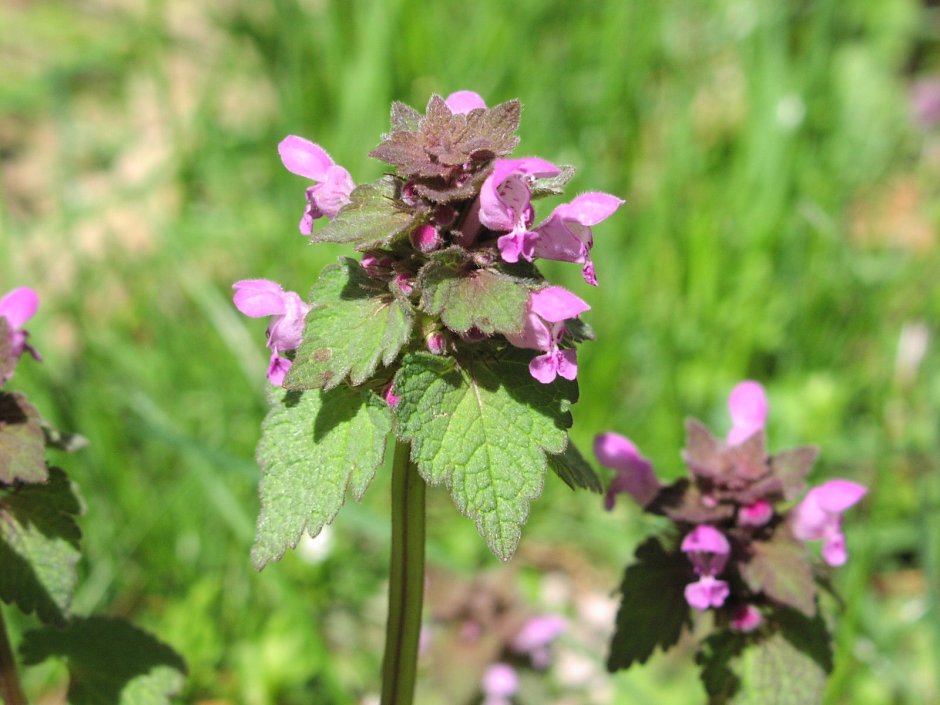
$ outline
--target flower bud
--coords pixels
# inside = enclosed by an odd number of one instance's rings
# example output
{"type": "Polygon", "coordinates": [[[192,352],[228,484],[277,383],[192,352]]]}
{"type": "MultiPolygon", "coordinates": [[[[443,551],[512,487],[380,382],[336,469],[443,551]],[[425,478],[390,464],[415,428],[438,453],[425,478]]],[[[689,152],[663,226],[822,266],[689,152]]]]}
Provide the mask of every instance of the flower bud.
{"type": "Polygon", "coordinates": [[[410,273],[403,272],[396,275],[393,279],[393,284],[406,296],[410,296],[414,290],[414,277],[410,273]]]}
{"type": "Polygon", "coordinates": [[[423,224],[416,228],[410,235],[410,240],[414,248],[423,253],[429,253],[439,248],[442,243],[442,239],[437,229],[433,226],[429,224],[423,224]]]}
{"type": "Polygon", "coordinates": [[[439,331],[434,331],[426,336],[425,340],[428,351],[435,355],[442,355],[446,353],[447,347],[447,340],[443,333],[439,331]]]}

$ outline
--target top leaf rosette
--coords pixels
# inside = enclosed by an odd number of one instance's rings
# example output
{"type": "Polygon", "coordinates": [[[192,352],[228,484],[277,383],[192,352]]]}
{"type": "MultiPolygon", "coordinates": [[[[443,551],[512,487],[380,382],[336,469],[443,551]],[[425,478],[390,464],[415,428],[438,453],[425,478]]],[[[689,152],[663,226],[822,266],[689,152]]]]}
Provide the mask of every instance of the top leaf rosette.
{"type": "MultiPolygon", "coordinates": [[[[597,284],[591,259],[592,229],[622,205],[621,199],[605,193],[585,193],[557,207],[537,224],[534,200],[560,193],[575,171],[537,157],[509,158],[518,143],[519,101],[511,101],[489,108],[478,94],[462,90],[447,97],[432,96],[424,115],[398,101],[391,108],[391,131],[370,154],[395,169],[374,182],[356,186],[350,174],[320,146],[296,135],[285,138],[278,147],[286,169],[311,181],[299,230],[313,242],[348,243],[361,253],[360,259],[345,258],[323,270],[306,301],[274,282],[258,278],[235,283],[235,304],[244,315],[272,318],[266,334],[271,355],[267,378],[275,385],[297,393],[321,389],[320,405],[345,396],[325,393],[341,386],[360,395],[368,408],[361,418],[382,439],[392,426],[429,484],[447,484],[460,510],[473,518],[497,554],[507,558],[515,546],[531,500],[540,493],[545,469],[550,465],[570,484],[600,489],[598,479],[568,442],[569,407],[577,399],[577,344],[592,334],[578,317],[590,307],[579,296],[547,282],[532,263],[537,257],[581,264],[585,281],[597,284]],[[384,417],[369,395],[377,397],[385,408],[384,417]]],[[[339,480],[334,499],[312,511],[292,507],[298,518],[282,536],[261,538],[273,495],[262,484],[263,505],[255,562],[262,564],[295,544],[304,525],[314,535],[335,514],[348,486],[359,496],[383,456],[380,448],[364,468],[339,480]]],[[[267,474],[277,467],[277,449],[263,450],[274,429],[263,439],[259,457],[267,474]]],[[[284,413],[309,405],[280,394],[284,413]]],[[[327,444],[313,443],[305,455],[326,452],[327,444]]]]}

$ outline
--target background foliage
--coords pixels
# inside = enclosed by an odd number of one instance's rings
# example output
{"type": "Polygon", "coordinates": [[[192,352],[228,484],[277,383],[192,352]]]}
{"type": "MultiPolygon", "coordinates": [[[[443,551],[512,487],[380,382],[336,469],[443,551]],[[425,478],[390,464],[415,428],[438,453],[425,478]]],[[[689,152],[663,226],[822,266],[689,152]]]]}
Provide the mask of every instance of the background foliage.
{"type": "MultiPolygon", "coordinates": [[[[524,104],[520,152],[580,167],[570,191],[601,189],[628,199],[626,207],[596,231],[597,291],[584,286],[575,267],[548,266],[548,275],[588,300],[598,341],[584,346],[573,437],[585,449],[594,433],[613,428],[636,439],[664,474],[681,472],[677,453],[686,414],[722,424],[726,391],[743,376],[764,381],[771,399],[771,448],[818,442],[824,450],[815,479],[839,475],[871,485],[871,497],[847,520],[851,561],[834,578],[845,599],[828,703],[924,703],[938,700],[940,541],[937,414],[940,397],[938,250],[940,131],[916,124],[908,104],[911,81],[938,68],[938,12],[913,0],[823,0],[770,4],[758,0],[426,3],[419,12],[402,0],[189,3],[182,0],[41,0],[0,6],[0,291],[25,284],[39,289],[44,306],[30,329],[47,362],[20,365],[15,382],[58,426],[88,435],[91,447],[66,459],[90,510],[81,520],[87,551],[75,611],[127,614],[175,647],[190,663],[187,703],[356,703],[376,692],[387,551],[387,472],[380,472],[364,503],[343,509],[325,560],[301,551],[257,574],[248,561],[257,508],[254,450],[264,406],[263,323],[240,318],[229,301],[233,280],[267,276],[303,293],[343,247],[306,244],[296,230],[306,184],[280,167],[275,146],[286,133],[319,141],[361,183],[379,176],[381,165],[365,156],[386,128],[392,98],[422,107],[430,93],[470,88],[493,103],[519,96],[524,104]]],[[[607,620],[622,566],[651,525],[624,502],[608,515],[595,495],[573,493],[550,477],[545,497],[536,503],[512,571],[521,591],[537,609],[562,609],[589,626],[607,620]]],[[[565,636],[539,702],[705,702],[687,648],[608,680],[603,674],[603,631],[565,636]]],[[[458,575],[497,567],[471,524],[459,518],[442,492],[431,492],[431,561],[458,575]]],[[[27,687],[44,702],[61,702],[61,671],[34,669],[27,687]]],[[[436,703],[448,686],[430,682],[422,702],[436,703]]]]}

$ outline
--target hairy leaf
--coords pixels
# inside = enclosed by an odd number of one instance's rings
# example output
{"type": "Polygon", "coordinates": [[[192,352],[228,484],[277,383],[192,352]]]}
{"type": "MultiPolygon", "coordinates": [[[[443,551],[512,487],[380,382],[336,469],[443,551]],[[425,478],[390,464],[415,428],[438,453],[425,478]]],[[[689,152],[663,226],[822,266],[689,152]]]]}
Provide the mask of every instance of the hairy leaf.
{"type": "Polygon", "coordinates": [[[560,173],[552,177],[540,178],[535,180],[530,189],[532,199],[553,195],[560,195],[569,181],[573,178],[576,172],[575,167],[568,165],[560,166],[560,173]]]}
{"type": "Polygon", "coordinates": [[[8,376],[11,375],[16,365],[17,361],[13,354],[11,330],[5,317],[0,316],[0,385],[2,385],[8,376]]]}
{"type": "Polygon", "coordinates": [[[410,106],[399,101],[394,101],[391,110],[391,124],[393,131],[403,131],[412,132],[417,131],[422,116],[419,112],[410,106]]]}
{"type": "Polygon", "coordinates": [[[385,175],[375,182],[357,186],[350,195],[351,202],[342,208],[338,215],[324,227],[314,232],[310,237],[312,242],[356,243],[356,249],[364,250],[385,245],[415,226],[422,217],[418,212],[406,207],[400,198],[402,181],[390,175],[385,175]]]}
{"type": "Polygon", "coordinates": [[[0,490],[0,600],[16,604],[26,613],[34,611],[43,622],[61,624],[66,618],[76,578],[75,566],[80,556],[79,549],[80,531],[75,520],[81,509],[81,504],[64,472],[57,468],[50,468],[48,482],[41,484],[15,484],[0,490]]]}
{"type": "Polygon", "coordinates": [[[421,270],[418,277],[418,286],[422,292],[421,307],[429,315],[440,316],[444,325],[454,331],[463,333],[475,326],[487,335],[495,333],[518,334],[522,330],[529,293],[529,289],[523,281],[490,269],[475,269],[459,259],[451,249],[432,258],[421,270]]]}
{"type": "Polygon", "coordinates": [[[812,446],[807,446],[777,452],[769,459],[774,475],[782,482],[784,498],[790,500],[797,498],[802,494],[805,488],[805,479],[819,455],[819,448],[812,446]]]}
{"type": "Polygon", "coordinates": [[[711,502],[707,502],[696,484],[691,482],[686,478],[682,478],[661,489],[647,509],[651,513],[663,514],[676,521],[692,524],[711,523],[717,523],[731,518],[735,511],[733,505],[726,503],[715,504],[711,502]]]}
{"type": "Polygon", "coordinates": [[[380,362],[386,366],[392,364],[411,335],[414,316],[410,304],[391,293],[383,282],[371,278],[357,261],[345,257],[339,264],[325,267],[311,292],[312,309],[306,318],[303,342],[296,352],[293,364],[285,380],[285,387],[298,390],[335,387],[348,375],[352,385],[360,385],[371,376],[380,362]]]}
{"type": "Polygon", "coordinates": [[[831,668],[831,659],[825,627],[821,619],[809,620],[801,615],[793,613],[796,618],[788,617],[758,633],[748,636],[726,632],[713,635],[704,642],[696,658],[702,668],[701,675],[711,705],[816,705],[821,702],[826,674],[831,668]]]}
{"type": "Polygon", "coordinates": [[[181,657],[169,647],[123,619],[98,616],[74,619],[63,629],[43,628],[27,632],[20,649],[25,665],[35,665],[49,658],[66,658],[70,675],[68,698],[71,705],[169,705],[172,697],[182,690],[185,680],[186,667],[181,657]]]}
{"type": "Polygon", "coordinates": [[[373,393],[344,386],[328,391],[308,391],[303,393],[274,389],[270,396],[271,408],[263,424],[257,455],[262,472],[260,489],[261,509],[252,556],[253,563],[260,571],[269,561],[280,559],[288,548],[295,547],[305,529],[313,537],[336,516],[349,491],[357,500],[361,498],[384,459],[387,435],[391,429],[391,414],[386,404],[373,393]]]}
{"type": "Polygon", "coordinates": [[[603,487],[599,477],[591,466],[584,458],[578,449],[570,442],[562,454],[548,454],[549,467],[573,490],[579,487],[598,493],[603,492],[603,487]]]}
{"type": "Polygon", "coordinates": [[[636,562],[627,568],[620,589],[622,597],[616,620],[607,663],[610,672],[628,668],[634,663],[643,663],[650,657],[657,646],[666,651],[677,642],[684,627],[691,626],[690,609],[684,597],[684,587],[695,579],[687,557],[678,550],[667,553],[658,539],[650,538],[638,547],[635,554],[636,562]]]}
{"type": "Polygon", "coordinates": [[[412,443],[411,456],[425,480],[432,485],[447,485],[459,511],[472,518],[493,552],[506,561],[516,549],[531,501],[541,494],[547,462],[546,455],[564,453],[571,419],[567,409],[577,396],[576,384],[562,380],[544,386],[529,376],[527,353],[510,347],[498,357],[488,354],[456,361],[423,353],[406,354],[395,380],[395,391],[401,398],[397,408],[400,438],[412,443]]]}
{"type": "Polygon", "coordinates": [[[18,392],[8,393],[0,392],[0,484],[10,484],[16,481],[27,482],[45,482],[48,476],[45,461],[45,439],[38,411],[29,403],[24,395],[18,392]]]}
{"type": "Polygon", "coordinates": [[[816,590],[808,555],[803,544],[792,537],[786,524],[781,524],[769,541],[755,541],[751,546],[751,554],[746,562],[741,563],[739,567],[741,576],[751,590],[763,592],[768,598],[781,605],[791,607],[812,618],[816,611],[816,590]]]}

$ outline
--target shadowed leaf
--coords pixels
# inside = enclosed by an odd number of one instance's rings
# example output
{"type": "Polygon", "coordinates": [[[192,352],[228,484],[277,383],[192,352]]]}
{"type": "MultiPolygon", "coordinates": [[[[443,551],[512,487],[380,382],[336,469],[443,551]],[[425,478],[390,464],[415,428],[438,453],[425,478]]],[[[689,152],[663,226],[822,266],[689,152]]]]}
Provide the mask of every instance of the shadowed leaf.
{"type": "Polygon", "coordinates": [[[598,493],[603,492],[603,487],[599,477],[591,466],[584,458],[578,449],[569,441],[568,445],[562,454],[548,454],[549,467],[573,490],[579,487],[598,493]]]}
{"type": "Polygon", "coordinates": [[[741,576],[751,590],[762,592],[769,598],[780,605],[791,607],[812,618],[816,611],[816,594],[814,578],[808,555],[803,544],[789,535],[788,524],[780,524],[770,541],[755,541],[751,546],[751,554],[747,561],[740,564],[739,569],[741,576]]]}
{"type": "Polygon", "coordinates": [[[0,484],[11,484],[16,481],[27,482],[45,482],[48,476],[45,461],[45,439],[38,411],[29,403],[24,395],[18,392],[8,393],[0,393],[0,484]]]}
{"type": "Polygon", "coordinates": [[[774,475],[782,482],[784,498],[790,500],[797,498],[802,494],[805,488],[805,479],[819,455],[819,448],[812,446],[806,446],[782,451],[771,456],[770,462],[774,475]]]}

